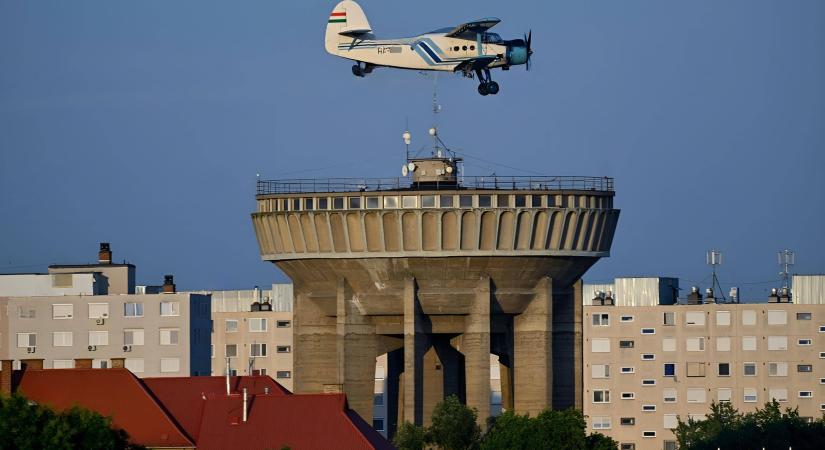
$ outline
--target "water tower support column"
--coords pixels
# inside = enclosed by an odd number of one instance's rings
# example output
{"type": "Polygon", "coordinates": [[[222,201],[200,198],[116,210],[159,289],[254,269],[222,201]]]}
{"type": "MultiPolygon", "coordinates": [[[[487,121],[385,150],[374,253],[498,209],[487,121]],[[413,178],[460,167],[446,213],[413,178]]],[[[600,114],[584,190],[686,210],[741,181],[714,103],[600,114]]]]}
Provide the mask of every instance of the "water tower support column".
{"type": "Polygon", "coordinates": [[[398,423],[402,424],[405,420],[418,425],[423,425],[423,389],[427,388],[423,384],[423,365],[424,355],[428,347],[427,333],[424,315],[417,297],[417,286],[414,278],[408,277],[405,281],[403,294],[404,330],[404,371],[402,375],[403,393],[403,417],[399,418],[398,423]]]}
{"type": "Polygon", "coordinates": [[[532,417],[553,405],[553,359],[552,350],[553,338],[553,295],[552,278],[545,277],[536,285],[534,297],[523,313],[514,318],[514,367],[513,372],[515,389],[514,396],[514,410],[520,414],[529,413],[532,417]]]}
{"type": "Polygon", "coordinates": [[[375,359],[378,354],[378,337],[375,331],[375,326],[371,324],[369,317],[363,315],[357,306],[357,300],[351,288],[345,279],[339,278],[337,289],[337,340],[336,344],[338,360],[338,372],[343,391],[347,396],[349,406],[359,414],[367,423],[371,423],[373,415],[375,364],[375,359]]]}

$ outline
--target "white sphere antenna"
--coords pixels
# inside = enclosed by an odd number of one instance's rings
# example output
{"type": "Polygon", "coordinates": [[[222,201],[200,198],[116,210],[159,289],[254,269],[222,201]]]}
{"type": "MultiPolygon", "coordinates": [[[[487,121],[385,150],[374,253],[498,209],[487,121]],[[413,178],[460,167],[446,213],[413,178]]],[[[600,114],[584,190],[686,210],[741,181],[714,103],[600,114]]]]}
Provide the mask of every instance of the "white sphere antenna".
{"type": "Polygon", "coordinates": [[[416,166],[413,162],[409,162],[406,166],[407,167],[409,172],[411,172],[415,171],[416,167],[416,166]]]}
{"type": "Polygon", "coordinates": [[[433,127],[428,130],[429,135],[435,137],[433,136],[437,136],[438,132],[436,127],[433,127]]]}
{"type": "Polygon", "coordinates": [[[408,166],[405,164],[406,165],[402,165],[402,167],[401,172],[404,177],[408,176],[409,172],[408,166]]]}
{"type": "Polygon", "coordinates": [[[411,143],[411,135],[409,131],[405,131],[402,135],[405,145],[410,145],[411,143]]]}

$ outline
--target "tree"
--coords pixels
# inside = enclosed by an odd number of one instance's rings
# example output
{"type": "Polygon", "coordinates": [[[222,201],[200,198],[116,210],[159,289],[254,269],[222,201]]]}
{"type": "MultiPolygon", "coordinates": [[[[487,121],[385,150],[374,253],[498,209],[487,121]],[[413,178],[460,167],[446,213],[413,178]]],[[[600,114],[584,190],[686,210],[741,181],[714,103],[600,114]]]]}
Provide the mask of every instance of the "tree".
{"type": "Polygon", "coordinates": [[[481,445],[482,450],[511,449],[521,449],[525,450],[542,449],[577,450],[614,450],[618,448],[618,444],[609,437],[597,433],[587,436],[586,431],[586,423],[581,412],[574,409],[569,409],[563,411],[545,410],[533,419],[527,415],[519,415],[509,411],[496,418],[481,445]]]}
{"type": "Polygon", "coordinates": [[[127,434],[122,430],[112,428],[112,420],[94,412],[79,407],[75,407],[58,413],[44,406],[31,402],[21,395],[15,394],[11,396],[0,396],[0,449],[12,448],[19,449],[73,449],[77,448],[92,449],[136,449],[144,447],[129,444],[127,434]]]}
{"type": "Polygon", "coordinates": [[[477,410],[469,408],[461,403],[457,396],[453,395],[446,398],[435,407],[431,420],[431,425],[427,430],[428,441],[445,450],[464,450],[476,448],[480,440],[481,430],[477,423],[477,410]]]}
{"type": "Polygon", "coordinates": [[[786,448],[791,447],[796,450],[819,449],[825,436],[825,417],[809,422],[799,416],[797,409],[787,408],[783,414],[777,400],[765,404],[764,408],[743,415],[728,403],[712,403],[710,413],[705,420],[690,420],[683,422],[680,418],[675,433],[681,450],[714,450],[718,448],[743,449],[760,448],[786,448]]]}
{"type": "Polygon", "coordinates": [[[393,445],[397,447],[400,450],[423,450],[425,446],[425,431],[423,427],[418,426],[406,421],[398,430],[393,440],[393,445]]]}

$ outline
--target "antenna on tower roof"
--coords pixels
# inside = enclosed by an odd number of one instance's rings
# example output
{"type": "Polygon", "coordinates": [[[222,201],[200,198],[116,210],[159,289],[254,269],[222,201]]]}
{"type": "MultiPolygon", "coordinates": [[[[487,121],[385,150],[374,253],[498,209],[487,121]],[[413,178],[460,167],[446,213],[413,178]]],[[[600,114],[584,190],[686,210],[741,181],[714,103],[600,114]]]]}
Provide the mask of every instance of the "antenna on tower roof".
{"type": "Polygon", "coordinates": [[[712,283],[711,290],[715,290],[718,286],[718,291],[721,295],[723,300],[727,300],[723,292],[716,273],[716,267],[722,264],[722,252],[714,249],[712,249],[707,252],[706,257],[707,264],[712,267],[712,283]]]}
{"type": "Polygon", "coordinates": [[[781,251],[777,252],[778,259],[778,263],[783,270],[779,273],[783,283],[783,288],[789,288],[789,268],[795,264],[795,253],[791,250],[786,249],[781,251]]]}

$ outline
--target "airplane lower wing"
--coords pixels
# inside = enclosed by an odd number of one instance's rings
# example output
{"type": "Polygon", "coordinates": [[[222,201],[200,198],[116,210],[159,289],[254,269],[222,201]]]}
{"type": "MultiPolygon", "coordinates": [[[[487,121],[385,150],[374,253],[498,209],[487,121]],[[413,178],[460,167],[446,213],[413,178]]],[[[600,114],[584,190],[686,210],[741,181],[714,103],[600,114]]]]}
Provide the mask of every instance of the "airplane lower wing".
{"type": "Polygon", "coordinates": [[[485,68],[498,59],[496,56],[490,55],[485,55],[467,59],[458,64],[453,70],[455,72],[468,72],[476,70],[480,70],[485,68]]]}

